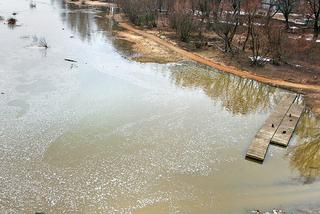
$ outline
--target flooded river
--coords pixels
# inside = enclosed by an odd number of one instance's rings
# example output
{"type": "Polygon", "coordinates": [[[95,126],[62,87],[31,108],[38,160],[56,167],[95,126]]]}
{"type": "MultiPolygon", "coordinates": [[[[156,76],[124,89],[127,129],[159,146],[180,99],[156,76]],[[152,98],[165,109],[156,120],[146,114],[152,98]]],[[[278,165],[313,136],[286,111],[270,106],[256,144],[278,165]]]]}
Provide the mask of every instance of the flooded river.
{"type": "Polygon", "coordinates": [[[270,210],[278,208],[297,213],[303,210],[320,208],[319,150],[320,144],[318,138],[320,123],[310,112],[306,112],[300,122],[297,133],[292,140],[288,149],[271,146],[263,165],[244,159],[245,153],[253,137],[281,97],[288,92],[249,80],[227,75],[193,62],[184,61],[172,64],[140,63],[129,60],[130,50],[115,39],[112,33],[113,22],[105,18],[105,10],[92,8],[82,9],[58,0],[38,0],[36,8],[30,8],[28,0],[0,0],[0,15],[5,19],[0,22],[0,205],[0,213],[103,213],[251,213],[251,209],[270,210]],[[10,27],[5,24],[7,18],[13,17],[12,12],[17,12],[17,27],[10,27]],[[40,47],[44,42],[48,44],[48,49],[40,47]],[[71,58],[77,62],[64,61],[71,58]]]}

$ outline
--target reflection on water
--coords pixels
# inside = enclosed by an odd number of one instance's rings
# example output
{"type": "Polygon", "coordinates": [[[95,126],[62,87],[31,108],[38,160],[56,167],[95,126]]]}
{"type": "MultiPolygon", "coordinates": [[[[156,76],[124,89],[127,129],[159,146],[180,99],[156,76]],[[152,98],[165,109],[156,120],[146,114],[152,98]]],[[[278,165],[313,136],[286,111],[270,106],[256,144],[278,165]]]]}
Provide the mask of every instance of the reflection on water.
{"type": "Polygon", "coordinates": [[[80,38],[84,41],[90,41],[92,38],[92,34],[94,34],[96,38],[98,34],[106,39],[106,41],[110,41],[115,48],[117,52],[126,57],[131,57],[134,53],[132,49],[132,45],[129,41],[123,40],[118,39],[113,36],[115,30],[122,30],[122,28],[114,21],[112,17],[108,16],[110,9],[102,7],[95,8],[84,6],[79,6],[75,4],[63,3],[60,1],[60,6],[65,10],[61,15],[62,20],[66,22],[69,28],[79,35],[80,38]]]}
{"type": "Polygon", "coordinates": [[[305,183],[310,183],[314,182],[316,178],[320,176],[320,134],[316,135],[313,140],[309,140],[300,145],[295,147],[290,153],[291,166],[296,169],[299,170],[301,176],[305,178],[304,184],[305,183]]]}
{"type": "Polygon", "coordinates": [[[92,9],[87,11],[83,10],[77,11],[79,7],[73,4],[65,4],[66,8],[64,9],[68,10],[72,10],[64,13],[61,13],[61,17],[65,20],[67,21],[68,25],[69,28],[78,33],[81,39],[90,41],[91,39],[91,34],[97,30],[95,25],[92,22],[92,21],[96,15],[92,9]]]}
{"type": "Polygon", "coordinates": [[[221,73],[214,72],[206,67],[193,63],[185,63],[182,67],[181,65],[173,67],[172,71],[171,78],[176,84],[182,87],[195,88],[199,88],[203,90],[206,95],[214,100],[220,100],[226,109],[234,114],[245,114],[253,112],[266,110],[270,108],[273,103],[276,96],[275,88],[260,84],[254,80],[240,78],[232,75],[228,75],[221,73]]]}
{"type": "MultiPolygon", "coordinates": [[[[10,14],[14,10],[22,11],[18,17],[24,24],[17,29],[0,28],[1,43],[0,90],[5,93],[0,95],[0,213],[34,213],[39,210],[48,213],[162,213],[246,213],[252,209],[267,209],[275,207],[291,208],[296,211],[295,206],[318,202],[320,195],[320,182],[314,182],[309,185],[298,185],[291,180],[300,174],[299,168],[289,166],[302,162],[285,159],[286,149],[271,147],[263,166],[245,160],[244,155],[250,141],[272,110],[273,104],[286,92],[256,82],[222,74],[203,66],[189,62],[174,64],[140,63],[129,61],[117,53],[130,44],[116,44],[112,35],[113,22],[103,18],[105,11],[91,8],[85,11],[57,0],[50,5],[50,0],[42,0],[31,12],[28,1],[12,0],[0,6],[10,14]],[[41,57],[37,49],[26,48],[31,41],[21,38],[27,35],[44,36],[49,44],[46,57],[41,57]],[[78,62],[70,64],[63,59],[70,57],[78,62]]],[[[312,119],[302,119],[300,130],[301,138],[312,132],[305,127],[317,122],[312,119]]],[[[294,137],[292,144],[297,143],[294,137]]]]}
{"type": "Polygon", "coordinates": [[[306,111],[301,118],[296,132],[300,139],[300,144],[295,146],[291,148],[288,154],[290,160],[290,164],[292,168],[298,170],[305,183],[311,183],[315,181],[320,175],[320,119],[311,112],[310,111],[306,111]]]}
{"type": "Polygon", "coordinates": [[[60,6],[65,10],[61,15],[62,20],[66,22],[69,28],[73,30],[74,32],[78,33],[81,39],[84,40],[90,41],[92,33],[101,33],[109,39],[113,31],[111,30],[120,29],[118,25],[115,23],[111,17],[107,18],[108,10],[106,10],[102,7],[95,8],[83,6],[79,6],[75,4],[64,3],[60,3],[60,6]]]}
{"type": "MultiPolygon", "coordinates": [[[[220,100],[225,108],[229,111],[235,114],[247,114],[252,112],[268,110],[274,102],[276,97],[275,88],[264,85],[252,80],[240,78],[232,75],[228,75],[221,73],[213,72],[213,70],[205,66],[199,66],[199,64],[190,62],[183,62],[185,63],[171,67],[171,78],[178,86],[191,88],[196,87],[202,89],[206,95],[214,100],[220,100]]],[[[125,56],[129,56],[133,54],[131,47],[131,43],[123,40],[119,40],[112,37],[112,31],[117,28],[116,23],[110,18],[106,18],[106,12],[102,11],[96,11],[96,13],[85,12],[79,6],[72,4],[65,4],[65,6],[69,12],[64,13],[64,17],[71,29],[76,30],[82,39],[89,39],[92,32],[102,32],[105,37],[112,41],[112,45],[116,48],[116,50],[125,56]]]]}
{"type": "Polygon", "coordinates": [[[316,136],[319,132],[320,126],[320,118],[309,110],[307,109],[305,112],[301,117],[295,133],[296,133],[301,139],[310,137],[312,138],[316,136]]]}

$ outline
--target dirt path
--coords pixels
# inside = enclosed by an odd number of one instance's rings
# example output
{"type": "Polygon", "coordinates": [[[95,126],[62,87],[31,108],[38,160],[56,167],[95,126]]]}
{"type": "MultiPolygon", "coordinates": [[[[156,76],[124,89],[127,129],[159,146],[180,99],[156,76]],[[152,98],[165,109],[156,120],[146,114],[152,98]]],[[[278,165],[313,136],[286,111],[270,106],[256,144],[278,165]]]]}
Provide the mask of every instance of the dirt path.
{"type": "Polygon", "coordinates": [[[209,66],[217,69],[224,72],[233,74],[238,76],[255,80],[264,83],[285,88],[298,89],[309,90],[313,90],[320,91],[320,85],[304,84],[290,82],[278,79],[274,79],[257,75],[243,70],[238,69],[232,66],[226,66],[200,55],[186,51],[164,40],[163,40],[156,36],[148,33],[142,30],[140,30],[130,25],[124,21],[119,16],[115,16],[116,21],[118,21],[120,26],[127,30],[131,31],[137,34],[156,42],[181,55],[184,57],[209,66]]]}

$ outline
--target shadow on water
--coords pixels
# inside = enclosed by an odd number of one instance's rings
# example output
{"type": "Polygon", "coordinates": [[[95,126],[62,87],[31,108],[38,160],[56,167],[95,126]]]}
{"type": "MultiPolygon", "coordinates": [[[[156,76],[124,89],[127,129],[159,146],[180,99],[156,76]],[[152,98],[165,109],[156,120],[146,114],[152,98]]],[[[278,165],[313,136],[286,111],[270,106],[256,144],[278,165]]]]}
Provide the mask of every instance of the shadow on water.
{"type": "Polygon", "coordinates": [[[268,110],[274,102],[276,98],[276,89],[249,79],[240,78],[235,76],[212,71],[212,70],[205,66],[199,66],[199,64],[190,62],[172,68],[171,78],[174,83],[179,86],[189,88],[201,88],[206,95],[214,100],[219,100],[228,111],[234,114],[246,114],[258,111],[268,110]]]}
{"type": "Polygon", "coordinates": [[[309,184],[314,182],[319,179],[320,175],[320,119],[311,112],[307,110],[307,112],[303,114],[296,132],[299,138],[300,143],[289,150],[287,154],[290,160],[290,165],[292,169],[298,170],[301,178],[304,184],[309,184]]]}

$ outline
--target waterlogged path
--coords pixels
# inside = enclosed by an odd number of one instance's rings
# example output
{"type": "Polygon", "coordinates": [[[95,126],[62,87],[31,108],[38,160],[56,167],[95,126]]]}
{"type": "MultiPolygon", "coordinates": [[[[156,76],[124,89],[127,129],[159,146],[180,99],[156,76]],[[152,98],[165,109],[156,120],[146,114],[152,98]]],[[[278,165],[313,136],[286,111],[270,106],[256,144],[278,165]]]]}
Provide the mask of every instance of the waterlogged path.
{"type": "Polygon", "coordinates": [[[318,208],[320,195],[318,155],[319,142],[312,138],[309,142],[293,148],[307,136],[316,136],[319,131],[319,121],[310,114],[304,114],[288,150],[276,147],[270,149],[263,165],[244,160],[245,153],[252,139],[275,105],[286,92],[254,81],[220,73],[207,67],[191,62],[161,65],[153,63],[142,64],[126,59],[130,51],[112,36],[113,23],[104,18],[106,13],[98,9],[81,9],[58,0],[37,0],[37,8],[30,8],[27,0],[0,1],[0,16],[10,18],[13,12],[17,12],[18,26],[10,28],[1,20],[0,31],[0,207],[0,213],[33,213],[37,211],[49,213],[248,213],[253,209],[268,210],[280,208],[295,212],[302,209],[318,208]],[[49,49],[39,47],[40,41],[46,40],[49,49]],[[71,58],[77,63],[64,61],[71,58]]]}

